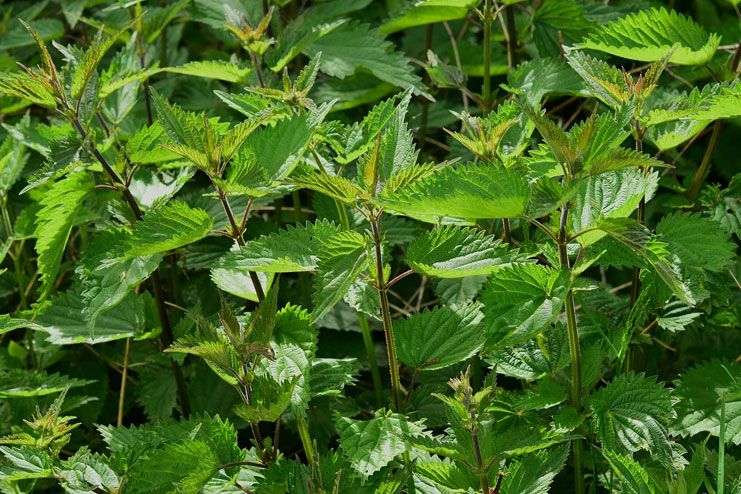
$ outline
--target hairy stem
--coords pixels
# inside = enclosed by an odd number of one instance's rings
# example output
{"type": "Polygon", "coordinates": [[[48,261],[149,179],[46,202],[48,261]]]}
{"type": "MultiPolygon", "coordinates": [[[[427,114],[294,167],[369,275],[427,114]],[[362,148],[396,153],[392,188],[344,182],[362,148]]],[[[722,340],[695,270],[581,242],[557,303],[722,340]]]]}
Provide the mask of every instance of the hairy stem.
{"type": "Polygon", "coordinates": [[[717,145],[720,132],[722,125],[722,121],[718,120],[713,124],[713,128],[710,140],[703,156],[703,158],[697,170],[692,183],[688,192],[688,198],[690,203],[694,203],[701,186],[708,172],[711,159],[717,145]]]}
{"type": "MultiPolygon", "coordinates": [[[[243,237],[244,229],[236,220],[227,195],[221,188],[217,188],[218,195],[228,219],[232,230],[231,234],[240,247],[245,245],[243,237]]],[[[265,294],[257,273],[253,271],[248,271],[249,275],[252,282],[259,302],[263,301],[265,297],[265,294]]]]}
{"type": "Polygon", "coordinates": [[[484,5],[483,32],[483,86],[482,91],[483,105],[483,109],[485,116],[491,110],[491,75],[490,71],[491,55],[491,45],[490,41],[491,37],[491,9],[490,0],[485,0],[484,5]]]}
{"type": "MultiPolygon", "coordinates": [[[[77,131],[83,144],[87,143],[90,150],[121,194],[125,201],[129,206],[136,220],[141,220],[143,216],[142,212],[125,181],[120,177],[107,160],[100,152],[95,143],[88,139],[88,135],[75,114],[69,119],[77,131]]],[[[162,331],[160,338],[160,343],[163,348],[170,346],[174,340],[171,326],[168,315],[158,267],[150,276],[151,285],[162,331]]],[[[183,416],[187,418],[190,414],[190,406],[186,382],[180,366],[175,360],[170,359],[176,383],[178,396],[183,416]]]]}
{"type": "MultiPolygon", "coordinates": [[[[634,267],[632,275],[631,298],[631,307],[635,304],[640,293],[640,267],[634,267]]],[[[637,120],[634,124],[634,131],[633,131],[635,142],[635,149],[637,152],[642,153],[642,140],[643,130],[637,120]]],[[[643,224],[645,219],[645,196],[640,200],[636,216],[636,220],[641,224],[643,224]]]]}
{"type": "MultiPolygon", "coordinates": [[[[429,113],[429,101],[425,98],[421,104],[421,113],[418,137],[418,145],[420,150],[423,152],[427,136],[427,129],[429,113]]],[[[431,48],[432,44],[433,24],[428,24],[426,31],[425,52],[425,56],[431,48]]],[[[428,73],[426,71],[424,80],[427,85],[431,84],[431,79],[428,73]]]]}
{"type": "MultiPolygon", "coordinates": [[[[571,383],[571,402],[578,412],[581,412],[582,405],[581,395],[582,381],[581,354],[574,302],[573,292],[570,288],[565,299],[565,308],[567,320],[567,330],[571,361],[572,374],[571,383]]],[[[561,211],[559,235],[559,253],[561,269],[570,270],[567,248],[567,233],[568,205],[564,205],[561,211]]],[[[583,464],[583,444],[579,438],[573,441],[574,460],[575,494],[584,494],[583,464]]]]}
{"type": "Polygon", "coordinates": [[[121,380],[118,404],[117,419],[117,426],[121,427],[123,423],[125,398],[129,364],[129,357],[131,341],[131,338],[126,338],[123,364],[122,369],[121,380]]]}
{"type": "Polygon", "coordinates": [[[471,431],[474,455],[478,472],[482,494],[488,494],[490,493],[487,473],[485,469],[480,447],[480,444],[478,434],[477,420],[475,412],[471,411],[471,419],[472,427],[471,431]]]}
{"type": "Polygon", "coordinates": [[[394,411],[401,411],[400,390],[401,386],[392,323],[387,292],[387,285],[384,276],[384,269],[381,246],[382,242],[381,229],[381,217],[382,213],[379,212],[371,222],[376,261],[377,287],[381,304],[381,314],[385,335],[390,373],[394,411]]]}

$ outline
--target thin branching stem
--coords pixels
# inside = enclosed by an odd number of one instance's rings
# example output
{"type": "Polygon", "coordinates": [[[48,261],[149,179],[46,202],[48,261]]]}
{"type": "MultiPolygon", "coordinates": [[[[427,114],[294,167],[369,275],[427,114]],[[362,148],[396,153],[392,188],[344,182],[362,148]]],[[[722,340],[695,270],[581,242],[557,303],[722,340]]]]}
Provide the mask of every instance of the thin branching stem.
{"type": "MultiPolygon", "coordinates": [[[[565,308],[567,319],[567,330],[571,361],[572,376],[571,381],[571,404],[581,413],[582,374],[581,355],[579,337],[574,304],[573,290],[569,289],[565,299],[565,308]]],[[[558,246],[561,269],[571,271],[567,249],[568,240],[567,235],[568,204],[562,207],[560,218],[559,239],[558,246]]],[[[576,494],[584,494],[583,464],[583,443],[579,438],[573,441],[574,463],[575,489],[576,494]]]]}

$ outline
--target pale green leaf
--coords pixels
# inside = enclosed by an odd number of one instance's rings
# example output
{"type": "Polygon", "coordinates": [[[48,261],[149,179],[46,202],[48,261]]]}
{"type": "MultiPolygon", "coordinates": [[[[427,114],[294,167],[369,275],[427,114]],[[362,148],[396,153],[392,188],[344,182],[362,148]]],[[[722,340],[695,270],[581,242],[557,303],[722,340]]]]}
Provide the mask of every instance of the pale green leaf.
{"type": "Polygon", "coordinates": [[[356,472],[365,477],[372,475],[387,465],[395,458],[408,450],[404,439],[408,436],[420,436],[424,433],[420,424],[408,421],[404,415],[388,413],[380,409],[371,420],[355,420],[341,416],[337,418],[336,425],[339,435],[339,443],[345,457],[356,472]]]}
{"type": "Polygon", "coordinates": [[[209,79],[215,79],[235,83],[243,82],[251,72],[250,67],[243,67],[235,63],[222,60],[202,60],[200,61],[192,61],[180,66],[164,68],[162,71],[209,79]]]}
{"type": "Polygon", "coordinates": [[[83,201],[92,188],[92,182],[89,175],[84,172],[72,174],[53,184],[40,201],[42,207],[37,214],[35,233],[38,239],[35,248],[38,255],[37,263],[41,278],[41,298],[46,298],[53,289],[70,232],[75,223],[76,217],[82,206],[83,201]]]}
{"type": "Polygon", "coordinates": [[[594,30],[580,43],[580,47],[604,52],[620,57],[638,61],[651,62],[660,60],[675,46],[677,47],[669,59],[670,63],[685,65],[700,65],[709,62],[720,42],[720,36],[706,33],[705,29],[691,19],[674,11],[668,11],[662,7],[644,10],[628,15],[594,30]]]}
{"type": "Polygon", "coordinates": [[[392,190],[388,187],[383,190],[378,202],[391,211],[411,216],[426,221],[435,222],[437,218],[446,216],[461,218],[508,218],[520,216],[525,210],[529,197],[529,191],[526,180],[521,173],[488,164],[469,164],[455,167],[448,166],[392,190]]]}
{"type": "Polygon", "coordinates": [[[341,231],[340,227],[326,220],[321,220],[313,223],[300,224],[296,226],[290,226],[285,230],[250,241],[238,251],[230,252],[220,259],[215,268],[219,268],[249,271],[272,272],[295,272],[312,271],[316,269],[319,254],[325,242],[341,231]]]}
{"type": "Polygon", "coordinates": [[[406,262],[415,271],[427,276],[443,278],[461,278],[480,275],[488,275],[500,267],[509,265],[515,259],[519,257],[516,251],[510,251],[502,242],[492,235],[488,235],[481,229],[450,226],[444,226],[427,232],[416,239],[407,247],[406,262]]]}
{"type": "Polygon", "coordinates": [[[477,0],[423,0],[421,1],[404,1],[398,10],[391,12],[388,20],[378,28],[382,33],[388,34],[412,27],[460,19],[464,18],[477,4],[477,0]]]}

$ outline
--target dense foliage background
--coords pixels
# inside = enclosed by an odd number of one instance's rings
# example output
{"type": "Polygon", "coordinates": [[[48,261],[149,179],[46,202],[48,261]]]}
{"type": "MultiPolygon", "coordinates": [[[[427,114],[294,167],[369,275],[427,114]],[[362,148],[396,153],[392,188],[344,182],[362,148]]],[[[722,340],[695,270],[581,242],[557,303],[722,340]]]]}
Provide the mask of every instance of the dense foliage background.
{"type": "Polygon", "coordinates": [[[741,493],[741,348],[737,246],[741,229],[739,158],[741,23],[737,0],[651,1],[533,0],[328,0],[46,0],[2,2],[0,21],[0,492],[97,493],[546,493],[741,493]]]}

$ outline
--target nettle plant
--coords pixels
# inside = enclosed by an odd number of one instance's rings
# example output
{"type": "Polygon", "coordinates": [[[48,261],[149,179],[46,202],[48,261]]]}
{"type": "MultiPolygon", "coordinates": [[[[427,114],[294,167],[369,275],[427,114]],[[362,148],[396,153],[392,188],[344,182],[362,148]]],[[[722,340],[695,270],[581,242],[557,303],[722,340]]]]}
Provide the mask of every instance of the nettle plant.
{"type": "Polygon", "coordinates": [[[368,0],[292,1],[93,2],[61,0],[3,5],[0,46],[0,203],[4,232],[0,245],[0,414],[1,492],[211,493],[442,493],[527,494],[552,492],[741,493],[741,382],[737,243],[741,229],[736,139],[741,111],[740,53],[739,32],[736,3],[695,2],[696,18],[641,2],[440,0],[372,2],[368,0]]]}

